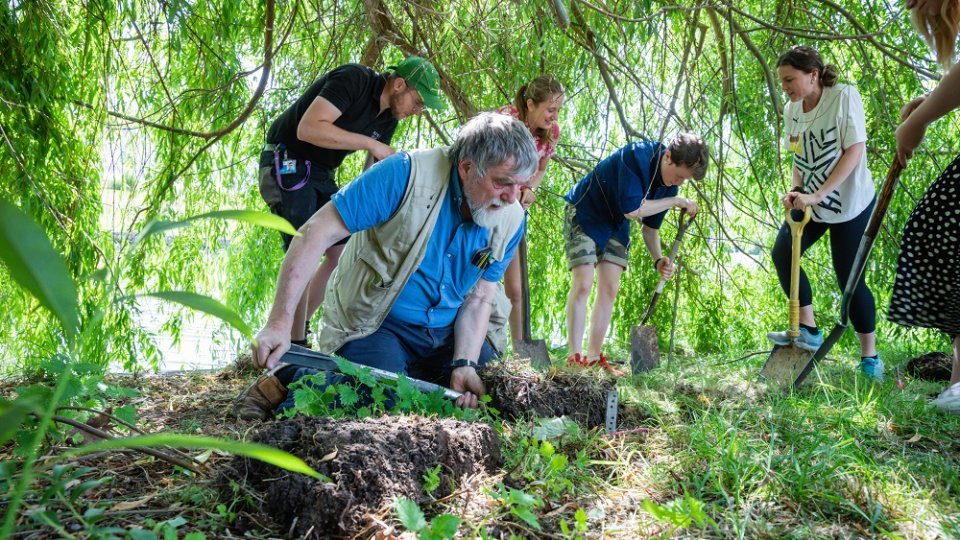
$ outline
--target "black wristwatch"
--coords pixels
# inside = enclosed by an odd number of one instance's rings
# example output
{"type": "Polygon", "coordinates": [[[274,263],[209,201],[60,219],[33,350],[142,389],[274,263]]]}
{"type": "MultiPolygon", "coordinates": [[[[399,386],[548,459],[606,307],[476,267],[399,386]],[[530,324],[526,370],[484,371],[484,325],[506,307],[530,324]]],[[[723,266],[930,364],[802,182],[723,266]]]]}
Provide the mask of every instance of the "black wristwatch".
{"type": "Polygon", "coordinates": [[[450,366],[454,368],[467,367],[472,367],[476,368],[478,366],[478,362],[472,361],[463,358],[459,358],[453,360],[450,365],[450,366]]]}

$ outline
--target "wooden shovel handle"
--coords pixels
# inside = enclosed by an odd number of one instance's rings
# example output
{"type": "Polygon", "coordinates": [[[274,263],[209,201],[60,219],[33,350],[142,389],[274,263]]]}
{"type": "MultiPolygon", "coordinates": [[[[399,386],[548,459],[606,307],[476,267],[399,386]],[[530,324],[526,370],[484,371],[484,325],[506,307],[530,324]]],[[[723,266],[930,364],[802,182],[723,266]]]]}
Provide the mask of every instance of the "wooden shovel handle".
{"type": "Polygon", "coordinates": [[[811,209],[808,205],[804,210],[802,219],[798,220],[792,215],[795,210],[790,209],[786,210],[786,221],[791,231],[792,241],[791,270],[788,335],[791,339],[799,336],[799,281],[801,249],[801,240],[803,228],[811,219],[811,209]]]}

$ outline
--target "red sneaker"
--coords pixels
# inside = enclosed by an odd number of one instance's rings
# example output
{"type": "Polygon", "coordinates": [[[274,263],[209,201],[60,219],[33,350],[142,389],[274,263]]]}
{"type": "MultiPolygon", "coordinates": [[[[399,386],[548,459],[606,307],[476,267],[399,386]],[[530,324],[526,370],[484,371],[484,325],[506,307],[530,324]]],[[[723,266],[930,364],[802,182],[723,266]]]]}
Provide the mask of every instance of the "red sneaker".
{"type": "Polygon", "coordinates": [[[587,365],[586,358],[579,353],[573,353],[568,356],[567,361],[567,365],[569,366],[586,367],[587,365]]]}
{"type": "Polygon", "coordinates": [[[589,365],[594,365],[598,366],[612,375],[616,377],[621,377],[626,375],[626,372],[618,369],[608,362],[607,358],[601,353],[599,359],[589,362],[589,365]]]}

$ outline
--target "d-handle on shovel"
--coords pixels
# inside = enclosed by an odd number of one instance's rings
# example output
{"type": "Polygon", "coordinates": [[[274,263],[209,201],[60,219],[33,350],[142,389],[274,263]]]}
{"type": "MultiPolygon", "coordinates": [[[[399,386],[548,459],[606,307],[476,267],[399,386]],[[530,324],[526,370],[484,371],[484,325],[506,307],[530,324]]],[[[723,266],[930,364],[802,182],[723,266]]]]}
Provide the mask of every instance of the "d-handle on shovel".
{"type": "MultiPolygon", "coordinates": [[[[641,325],[632,327],[631,332],[631,370],[634,375],[652,369],[658,365],[660,360],[660,351],[655,326],[646,324],[652,315],[665,286],[666,280],[661,277],[655,290],[653,296],[641,321],[641,325]]],[[[677,233],[669,253],[669,261],[675,261],[681,241],[686,230],[694,218],[692,216],[685,220],[686,211],[682,210],[677,233]]]]}

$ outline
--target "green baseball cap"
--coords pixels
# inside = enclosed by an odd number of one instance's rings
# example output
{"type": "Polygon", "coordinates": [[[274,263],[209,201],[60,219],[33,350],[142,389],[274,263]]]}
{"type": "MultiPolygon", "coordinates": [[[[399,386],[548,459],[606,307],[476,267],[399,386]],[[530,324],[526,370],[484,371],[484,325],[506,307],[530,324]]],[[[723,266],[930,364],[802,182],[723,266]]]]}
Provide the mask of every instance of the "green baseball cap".
{"type": "Polygon", "coordinates": [[[445,105],[440,96],[438,72],[430,62],[423,58],[415,56],[409,56],[396,66],[388,66],[396,75],[404,79],[408,85],[412,85],[418,92],[425,106],[432,109],[443,109],[445,105]]]}

